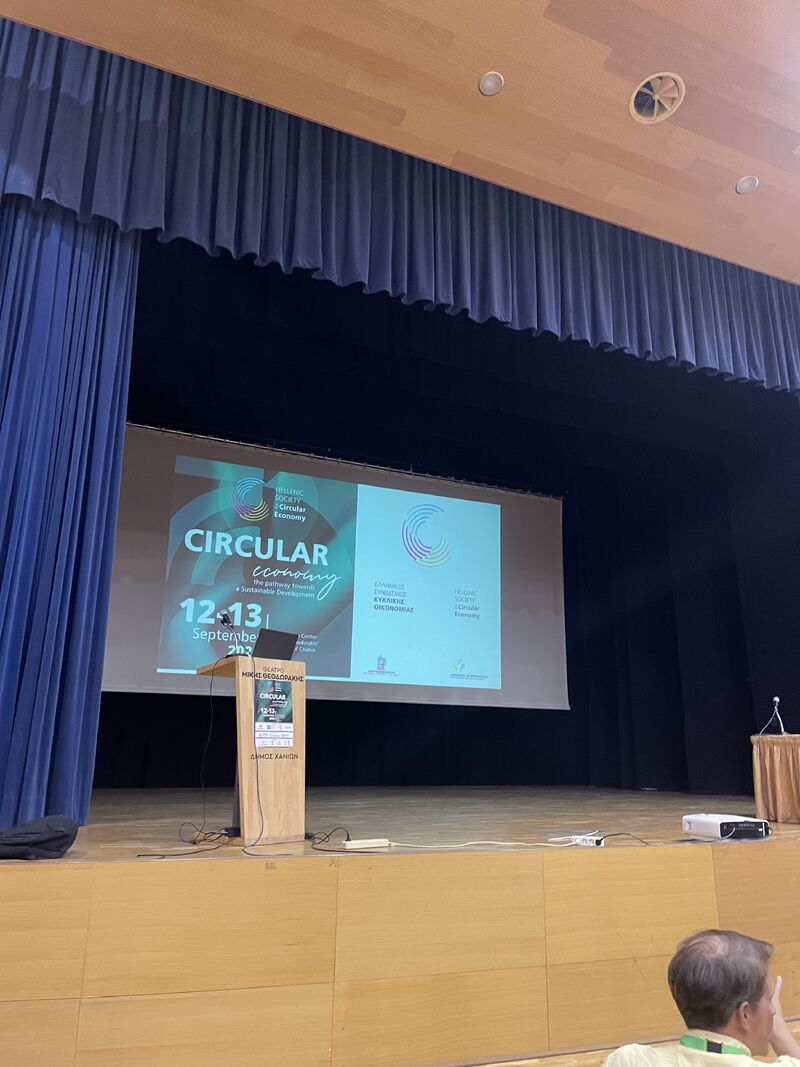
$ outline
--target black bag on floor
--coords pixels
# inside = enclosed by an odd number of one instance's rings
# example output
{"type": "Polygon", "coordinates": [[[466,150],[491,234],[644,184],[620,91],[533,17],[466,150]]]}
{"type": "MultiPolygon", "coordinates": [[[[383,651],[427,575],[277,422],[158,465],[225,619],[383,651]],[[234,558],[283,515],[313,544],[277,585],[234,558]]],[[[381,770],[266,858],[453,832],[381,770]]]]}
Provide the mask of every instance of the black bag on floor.
{"type": "Polygon", "coordinates": [[[0,830],[0,859],[30,860],[40,858],[60,858],[71,847],[77,837],[78,825],[66,816],[52,815],[29,821],[20,825],[0,830]]]}

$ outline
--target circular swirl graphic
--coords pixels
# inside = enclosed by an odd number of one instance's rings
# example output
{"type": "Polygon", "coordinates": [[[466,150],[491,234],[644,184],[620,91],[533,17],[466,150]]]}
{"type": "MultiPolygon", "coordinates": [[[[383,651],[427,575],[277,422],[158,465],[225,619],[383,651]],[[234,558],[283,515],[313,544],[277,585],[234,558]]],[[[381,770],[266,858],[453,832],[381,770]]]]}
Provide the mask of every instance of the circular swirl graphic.
{"type": "Polygon", "coordinates": [[[434,515],[443,513],[444,509],[435,505],[421,505],[411,509],[406,515],[402,528],[402,539],[404,547],[409,555],[416,564],[427,567],[437,567],[442,565],[450,559],[451,551],[449,543],[442,536],[436,545],[432,546],[425,543],[421,535],[423,529],[428,520],[434,515]]]}
{"type": "Polygon", "coordinates": [[[243,519],[253,522],[259,522],[270,515],[270,508],[267,501],[263,499],[262,489],[267,486],[265,482],[256,478],[245,478],[240,480],[235,484],[232,495],[233,507],[237,514],[243,519]],[[257,503],[251,504],[247,502],[247,497],[252,497],[254,493],[257,494],[257,503]]]}

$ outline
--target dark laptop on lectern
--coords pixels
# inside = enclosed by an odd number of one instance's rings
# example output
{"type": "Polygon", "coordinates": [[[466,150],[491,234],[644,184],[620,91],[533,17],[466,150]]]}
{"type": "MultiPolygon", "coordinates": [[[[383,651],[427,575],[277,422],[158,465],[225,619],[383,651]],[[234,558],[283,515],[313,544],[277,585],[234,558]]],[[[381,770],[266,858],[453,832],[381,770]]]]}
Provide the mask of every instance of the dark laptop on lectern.
{"type": "Polygon", "coordinates": [[[261,629],[254,648],[253,657],[258,658],[291,661],[293,656],[298,638],[298,634],[269,629],[261,629]]]}

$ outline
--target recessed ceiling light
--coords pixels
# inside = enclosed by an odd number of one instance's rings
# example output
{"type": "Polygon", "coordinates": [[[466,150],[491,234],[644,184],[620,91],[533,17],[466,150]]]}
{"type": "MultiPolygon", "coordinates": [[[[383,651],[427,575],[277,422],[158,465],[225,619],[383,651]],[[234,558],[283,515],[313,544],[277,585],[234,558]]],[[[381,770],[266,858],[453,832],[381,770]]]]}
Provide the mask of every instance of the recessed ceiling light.
{"type": "Polygon", "coordinates": [[[485,96],[493,96],[498,94],[504,87],[504,78],[498,71],[489,71],[482,76],[478,84],[479,91],[485,96]]]}
{"type": "Polygon", "coordinates": [[[736,193],[742,195],[746,195],[753,192],[757,187],[759,183],[759,179],[756,176],[750,175],[740,178],[737,182],[735,188],[736,193]]]}
{"type": "Polygon", "coordinates": [[[684,100],[686,92],[685,83],[679,75],[669,72],[662,72],[643,79],[632,93],[629,103],[629,112],[635,121],[645,124],[652,124],[660,122],[672,116],[684,100]]]}

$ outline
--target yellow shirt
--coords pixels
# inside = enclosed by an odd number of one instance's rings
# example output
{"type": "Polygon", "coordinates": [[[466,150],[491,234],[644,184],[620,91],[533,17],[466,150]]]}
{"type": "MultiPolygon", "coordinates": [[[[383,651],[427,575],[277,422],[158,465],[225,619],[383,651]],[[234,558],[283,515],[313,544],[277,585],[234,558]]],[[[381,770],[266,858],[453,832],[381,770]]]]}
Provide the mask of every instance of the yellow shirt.
{"type": "MultiPolygon", "coordinates": [[[[708,1031],[691,1029],[687,1033],[702,1038],[741,1048],[745,1054],[735,1053],[718,1053],[684,1046],[677,1042],[658,1046],[633,1044],[623,1046],[610,1054],[605,1061],[604,1067],[749,1067],[756,1064],[763,1067],[761,1063],[753,1058],[745,1045],[733,1038],[708,1031]]],[[[800,1059],[789,1056],[780,1056],[774,1062],[777,1067],[800,1067],[800,1059]]]]}

